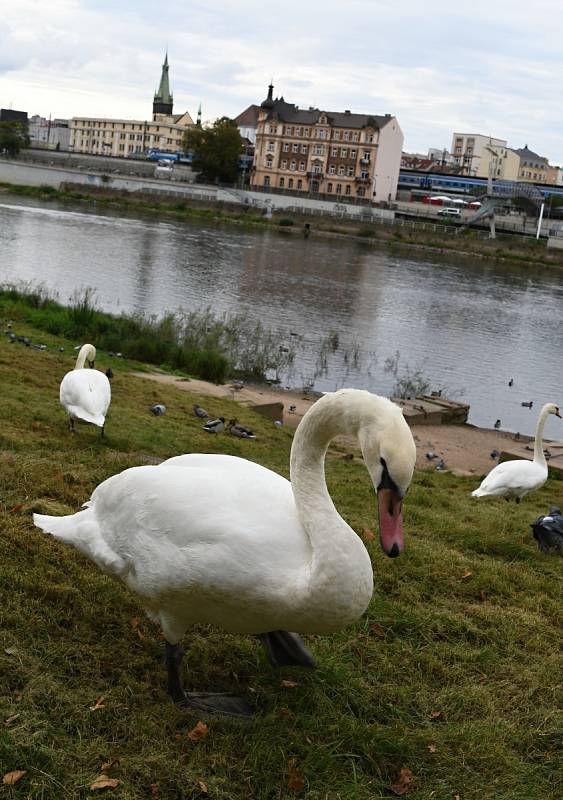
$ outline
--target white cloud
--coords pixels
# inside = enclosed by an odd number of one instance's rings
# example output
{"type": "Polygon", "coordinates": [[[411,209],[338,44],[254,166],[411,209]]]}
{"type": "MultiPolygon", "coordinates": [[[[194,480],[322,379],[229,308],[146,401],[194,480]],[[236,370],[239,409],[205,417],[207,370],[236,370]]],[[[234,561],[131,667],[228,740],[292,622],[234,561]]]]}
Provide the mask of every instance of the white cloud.
{"type": "Polygon", "coordinates": [[[423,152],[430,146],[449,146],[453,130],[477,131],[505,138],[516,148],[525,143],[557,164],[563,161],[563,147],[558,133],[563,127],[559,80],[563,63],[559,39],[563,20],[563,7],[559,0],[538,0],[532,5],[503,0],[474,0],[470,5],[452,6],[451,0],[402,0],[350,0],[346,2],[287,0],[279,7],[269,7],[258,0],[248,0],[243,6],[230,0],[172,0],[159,6],[145,0],[53,0],[45,7],[33,0],[0,1],[0,105],[52,116],[95,115],[138,118],[150,117],[153,93],[158,83],[164,51],[168,46],[175,110],[195,113],[201,101],[205,118],[237,114],[249,104],[263,100],[271,77],[277,93],[298,105],[396,114],[405,134],[406,148],[423,152]]]}

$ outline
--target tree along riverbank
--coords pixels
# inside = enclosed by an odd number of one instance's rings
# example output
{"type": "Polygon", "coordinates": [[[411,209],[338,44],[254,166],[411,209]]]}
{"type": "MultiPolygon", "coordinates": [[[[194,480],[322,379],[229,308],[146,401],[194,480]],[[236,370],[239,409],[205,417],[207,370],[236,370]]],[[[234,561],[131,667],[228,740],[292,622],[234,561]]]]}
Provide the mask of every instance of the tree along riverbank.
{"type": "Polygon", "coordinates": [[[155,199],[154,195],[93,187],[73,187],[69,185],[59,190],[46,186],[38,187],[7,184],[0,184],[0,193],[42,200],[115,209],[141,215],[150,213],[152,219],[156,215],[181,221],[202,219],[208,222],[232,223],[279,230],[301,236],[336,236],[364,242],[376,246],[413,249],[506,261],[515,263],[563,267],[563,250],[547,250],[546,241],[513,234],[500,234],[496,240],[482,239],[482,231],[467,229],[456,235],[454,225],[447,234],[410,228],[398,222],[394,225],[328,217],[318,217],[286,211],[274,212],[271,218],[266,218],[253,207],[191,198],[163,197],[155,199]]]}

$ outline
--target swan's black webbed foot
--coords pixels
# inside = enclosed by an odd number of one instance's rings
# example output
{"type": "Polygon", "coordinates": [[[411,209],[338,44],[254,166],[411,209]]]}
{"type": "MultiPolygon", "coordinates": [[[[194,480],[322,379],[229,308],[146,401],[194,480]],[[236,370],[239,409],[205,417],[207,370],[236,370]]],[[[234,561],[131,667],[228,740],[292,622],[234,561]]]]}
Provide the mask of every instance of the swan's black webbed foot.
{"type": "Polygon", "coordinates": [[[298,666],[310,668],[316,668],[316,663],[311,654],[304,645],[301,639],[296,633],[280,630],[257,635],[265,649],[269,661],[274,667],[293,666],[298,666]]]}
{"type": "Polygon", "coordinates": [[[204,712],[219,714],[236,717],[251,717],[254,713],[252,708],[244,698],[226,693],[197,693],[185,692],[182,705],[193,707],[204,712]]]}
{"type": "Polygon", "coordinates": [[[253,715],[253,711],[249,704],[242,698],[231,694],[211,693],[188,693],[184,691],[180,676],[180,667],[184,654],[184,649],[178,644],[172,645],[166,641],[165,650],[165,660],[168,676],[168,691],[174,702],[180,705],[193,707],[208,713],[217,713],[237,717],[249,717],[253,715]]]}

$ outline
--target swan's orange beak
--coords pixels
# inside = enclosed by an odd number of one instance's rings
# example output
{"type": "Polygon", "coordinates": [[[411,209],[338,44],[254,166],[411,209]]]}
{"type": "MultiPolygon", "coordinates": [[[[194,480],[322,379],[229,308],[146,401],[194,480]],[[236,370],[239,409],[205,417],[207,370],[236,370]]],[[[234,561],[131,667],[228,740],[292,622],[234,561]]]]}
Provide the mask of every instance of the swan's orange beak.
{"type": "Polygon", "coordinates": [[[403,522],[402,517],[402,499],[396,490],[389,488],[380,488],[377,493],[378,499],[380,534],[380,544],[385,553],[390,557],[394,558],[402,553],[404,549],[403,522]]]}

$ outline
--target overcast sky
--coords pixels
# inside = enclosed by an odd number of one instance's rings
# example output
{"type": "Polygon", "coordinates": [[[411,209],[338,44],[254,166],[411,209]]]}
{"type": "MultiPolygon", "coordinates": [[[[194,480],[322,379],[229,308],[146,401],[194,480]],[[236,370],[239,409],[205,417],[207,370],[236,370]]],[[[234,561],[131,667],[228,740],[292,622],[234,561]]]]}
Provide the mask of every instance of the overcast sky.
{"type": "Polygon", "coordinates": [[[452,131],[475,132],[507,139],[510,147],[528,146],[555,164],[563,164],[563,0],[475,0],[457,4],[451,0],[284,0],[278,3],[250,0],[169,0],[158,4],[151,0],[0,0],[0,105],[52,117],[93,116],[150,119],[153,95],[159,81],[162,62],[168,48],[175,114],[188,110],[194,118],[201,101],[204,120],[237,115],[250,104],[263,101],[271,77],[277,94],[302,107],[395,115],[404,131],[406,151],[426,152],[429,147],[450,147],[452,131]]]}

